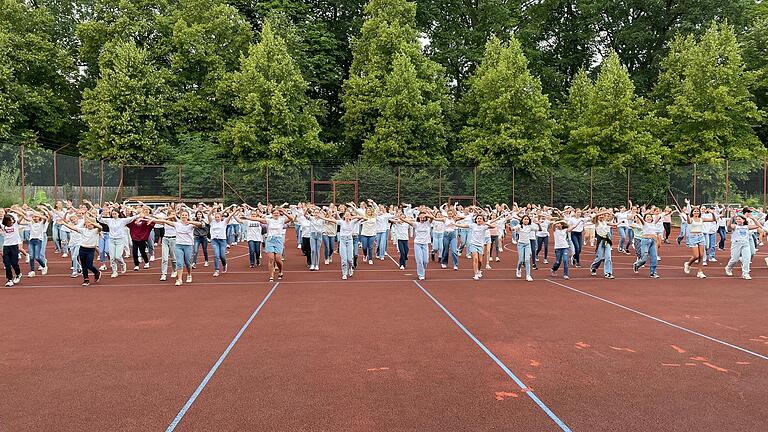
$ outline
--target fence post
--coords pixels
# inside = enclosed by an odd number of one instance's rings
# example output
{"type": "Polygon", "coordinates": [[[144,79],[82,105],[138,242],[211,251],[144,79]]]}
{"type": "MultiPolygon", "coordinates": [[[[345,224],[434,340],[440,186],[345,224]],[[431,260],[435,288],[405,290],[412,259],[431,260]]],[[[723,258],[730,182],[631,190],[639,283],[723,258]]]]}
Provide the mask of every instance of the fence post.
{"type": "Polygon", "coordinates": [[[83,200],[83,192],[82,171],[82,159],[79,155],[78,157],[78,161],[79,183],[79,204],[82,204],[83,200]]]}
{"type": "Polygon", "coordinates": [[[552,169],[550,172],[550,207],[554,207],[554,172],[552,169]]]}
{"type": "Polygon", "coordinates": [[[118,187],[116,192],[114,201],[117,202],[119,197],[121,196],[121,193],[124,186],[124,166],[122,163],[120,166],[120,178],[118,187]]]}
{"type": "Polygon", "coordinates": [[[314,205],[314,172],[313,165],[311,162],[310,167],[310,203],[314,205]]]}
{"type": "Polygon", "coordinates": [[[221,165],[221,198],[222,204],[224,203],[225,199],[225,170],[223,162],[221,165]]]}
{"type": "Polygon", "coordinates": [[[399,207],[400,203],[400,174],[401,174],[400,170],[400,166],[398,166],[397,171],[397,204],[399,207]]]}
{"type": "Polygon", "coordinates": [[[516,171],[514,166],[512,169],[512,201],[513,203],[516,201],[515,196],[515,187],[516,171]]]}
{"type": "Polygon", "coordinates": [[[438,187],[438,207],[443,204],[442,203],[442,167],[439,168],[438,187]]]}
{"type": "Polygon", "coordinates": [[[25,166],[24,157],[24,151],[25,147],[24,144],[21,144],[20,149],[21,177],[21,193],[22,203],[26,205],[25,182],[25,173],[24,164],[25,166]]]}
{"type": "Polygon", "coordinates": [[[54,181],[53,198],[55,202],[58,198],[58,194],[57,173],[57,150],[53,150],[53,179],[54,181]]]}
{"type": "Polygon", "coordinates": [[[181,203],[182,199],[182,165],[178,165],[178,194],[179,200],[181,203]]]}
{"type": "Polygon", "coordinates": [[[695,207],[697,203],[696,199],[697,179],[697,165],[698,164],[694,163],[693,182],[693,204],[695,207]]]}
{"type": "Polygon", "coordinates": [[[103,203],[103,199],[104,181],[104,162],[102,159],[100,162],[100,184],[99,199],[99,203],[103,203]]]}
{"type": "Polygon", "coordinates": [[[768,163],[764,158],[764,163],[763,184],[763,213],[764,211],[765,213],[768,208],[766,204],[767,190],[766,191],[768,172],[768,163]]]}
{"type": "Polygon", "coordinates": [[[626,202],[629,203],[631,200],[631,180],[630,182],[631,174],[631,168],[627,166],[627,198],[626,202]]]}
{"type": "Polygon", "coordinates": [[[477,166],[475,166],[473,170],[473,205],[477,205],[477,166]]]}
{"type": "Polygon", "coordinates": [[[593,167],[590,167],[590,181],[589,200],[589,207],[592,208],[593,206],[593,167]]]}
{"type": "Polygon", "coordinates": [[[729,201],[729,160],[726,159],[725,164],[726,162],[725,180],[726,180],[725,201],[725,207],[727,212],[729,201]]]}
{"type": "Polygon", "coordinates": [[[265,195],[266,200],[266,204],[268,205],[270,200],[269,193],[269,165],[267,162],[265,169],[265,191],[266,197],[265,195]]]}

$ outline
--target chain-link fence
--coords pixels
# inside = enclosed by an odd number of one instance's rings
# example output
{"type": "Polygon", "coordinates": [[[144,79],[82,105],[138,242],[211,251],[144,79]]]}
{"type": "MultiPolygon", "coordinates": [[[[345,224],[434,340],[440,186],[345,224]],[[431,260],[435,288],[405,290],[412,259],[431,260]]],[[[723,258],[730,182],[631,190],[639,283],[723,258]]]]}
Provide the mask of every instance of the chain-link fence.
{"type": "Polygon", "coordinates": [[[628,203],[664,205],[684,202],[686,198],[695,204],[727,204],[743,206],[766,207],[766,160],[724,161],[715,164],[682,166],[652,170],[635,167],[616,169],[599,167],[589,168],[556,167],[531,171],[512,167],[482,168],[469,167],[383,166],[357,161],[349,163],[313,163],[305,166],[277,167],[256,165],[244,166],[222,163],[217,165],[197,166],[168,165],[158,166],[119,165],[103,161],[95,161],[34,147],[0,146],[0,207],[22,202],[34,203],[67,199],[79,203],[86,199],[99,202],[130,200],[154,201],[280,203],[313,202],[318,204],[341,203],[371,199],[377,202],[437,205],[450,202],[492,204],[516,202],[521,205],[529,203],[559,207],[618,206],[628,203]]]}

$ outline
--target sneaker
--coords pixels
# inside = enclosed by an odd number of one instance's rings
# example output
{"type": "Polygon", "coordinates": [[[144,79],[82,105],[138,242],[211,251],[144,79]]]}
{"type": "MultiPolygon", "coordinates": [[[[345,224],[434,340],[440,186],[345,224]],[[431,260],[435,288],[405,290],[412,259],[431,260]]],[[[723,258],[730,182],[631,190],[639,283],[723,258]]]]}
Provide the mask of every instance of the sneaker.
{"type": "Polygon", "coordinates": [[[219,277],[220,275],[219,271],[217,269],[215,272],[214,270],[213,277],[219,277]]]}
{"type": "Polygon", "coordinates": [[[701,264],[704,266],[708,266],[708,265],[707,261],[705,261],[701,264]]]}
{"type": "Polygon", "coordinates": [[[590,272],[591,276],[597,276],[597,271],[592,269],[590,269],[590,272]]]}
{"type": "Polygon", "coordinates": [[[68,257],[68,255],[69,254],[65,253],[63,254],[62,255],[63,259],[64,258],[68,257]]]}
{"type": "Polygon", "coordinates": [[[100,272],[96,274],[94,278],[94,282],[99,282],[101,278],[102,273],[100,272]]]}
{"type": "MultiPolygon", "coordinates": [[[[441,264],[441,268],[444,269],[448,268],[447,267],[447,265],[445,264],[441,264]]],[[[766,258],[767,266],[768,264],[768,258],[766,258]]]]}
{"type": "Polygon", "coordinates": [[[371,265],[373,265],[373,261],[372,260],[368,260],[368,264],[371,265]]]}
{"type": "Polygon", "coordinates": [[[35,276],[35,272],[34,271],[30,271],[28,274],[29,275],[27,276],[31,278],[35,276]]]}
{"type": "Polygon", "coordinates": [[[171,278],[176,278],[177,276],[177,272],[175,269],[171,274],[171,278]]]}
{"type": "Polygon", "coordinates": [[[350,268],[349,271],[349,276],[351,277],[354,273],[354,268],[350,268]]]}
{"type": "Polygon", "coordinates": [[[150,264],[148,262],[144,264],[143,267],[144,269],[148,269],[150,268],[150,264]]]}
{"type": "Polygon", "coordinates": [[[46,266],[47,267],[42,267],[41,270],[41,274],[43,275],[47,275],[48,271],[48,267],[46,266]]]}
{"type": "MultiPolygon", "coordinates": [[[[710,258],[709,261],[713,262],[717,262],[717,259],[715,258],[710,258]]],[[[660,260],[660,256],[659,258],[656,258],[660,260]]]]}
{"type": "Polygon", "coordinates": [[[528,282],[532,282],[533,280],[533,279],[529,274],[527,277],[526,275],[526,279],[528,282]]]}
{"type": "Polygon", "coordinates": [[[85,286],[90,286],[90,282],[87,280],[86,280],[80,285],[85,286]]]}
{"type": "Polygon", "coordinates": [[[657,261],[661,261],[662,259],[662,257],[661,256],[657,256],[657,261]]]}
{"type": "Polygon", "coordinates": [[[651,278],[657,279],[661,277],[656,273],[654,273],[650,275],[650,279],[651,278]]]}
{"type": "Polygon", "coordinates": [[[160,278],[160,281],[165,281],[167,280],[167,276],[166,274],[162,274],[160,278]]]}
{"type": "Polygon", "coordinates": [[[741,279],[750,280],[752,279],[750,275],[748,274],[743,274],[741,279]]]}
{"type": "Polygon", "coordinates": [[[493,268],[489,265],[487,265],[484,267],[488,270],[492,269],[493,268]]]}
{"type": "Polygon", "coordinates": [[[186,283],[192,283],[193,279],[192,281],[192,275],[190,275],[192,274],[188,275],[186,279],[186,283]]]}
{"type": "Polygon", "coordinates": [[[204,267],[208,267],[209,266],[209,262],[207,260],[204,264],[204,267]]]}
{"type": "Polygon", "coordinates": [[[139,270],[139,266],[134,266],[133,270],[134,272],[138,272],[139,270]]]}
{"type": "Polygon", "coordinates": [[[564,274],[563,279],[568,280],[571,278],[567,275],[565,275],[564,274]]]}
{"type": "Polygon", "coordinates": [[[152,262],[155,261],[155,256],[153,255],[151,255],[149,259],[151,263],[152,262]]]}
{"type": "Polygon", "coordinates": [[[421,280],[425,280],[425,277],[423,276],[419,276],[418,279],[421,280]]]}
{"type": "Polygon", "coordinates": [[[474,280],[479,280],[480,278],[481,277],[477,274],[476,273],[473,277],[474,280]]]}
{"type": "Polygon", "coordinates": [[[706,278],[706,275],[702,272],[704,271],[700,271],[697,273],[697,277],[700,278],[706,278]]]}
{"type": "Polygon", "coordinates": [[[104,264],[102,264],[99,268],[100,271],[105,271],[107,270],[107,266],[104,264]]]}
{"type": "MultiPolygon", "coordinates": [[[[684,265],[684,271],[686,274],[690,274],[690,264],[689,262],[685,262],[684,265]]],[[[766,262],[768,266],[768,258],[766,262]]]]}
{"type": "Polygon", "coordinates": [[[175,282],[176,287],[177,286],[181,286],[182,285],[182,281],[181,279],[177,279],[175,282]]]}
{"type": "Polygon", "coordinates": [[[555,277],[557,276],[556,272],[554,270],[550,270],[550,276],[555,277]]]}
{"type": "MultiPolygon", "coordinates": [[[[116,278],[118,277],[118,273],[115,271],[114,270],[111,274],[111,278],[116,278]]],[[[165,280],[162,278],[161,276],[161,280],[165,280]]]]}
{"type": "Polygon", "coordinates": [[[516,272],[516,276],[517,278],[521,278],[522,276],[521,270],[519,269],[517,269],[516,272]]]}
{"type": "Polygon", "coordinates": [[[223,273],[227,273],[228,269],[228,264],[225,264],[223,267],[223,273]]]}
{"type": "Polygon", "coordinates": [[[543,264],[549,264],[549,263],[548,259],[545,258],[543,262],[545,263],[543,264]]]}
{"type": "Polygon", "coordinates": [[[343,280],[347,280],[348,279],[347,275],[343,275],[341,279],[343,280]]]}
{"type": "Polygon", "coordinates": [[[500,260],[499,256],[498,258],[497,256],[495,259],[496,262],[499,262],[500,260]]]}
{"type": "Polygon", "coordinates": [[[196,269],[196,263],[192,263],[191,266],[192,269],[196,269]]]}
{"type": "Polygon", "coordinates": [[[127,265],[126,263],[122,263],[122,266],[121,273],[126,273],[127,269],[127,265]]]}
{"type": "Polygon", "coordinates": [[[399,268],[400,270],[404,270],[405,268],[405,267],[401,265],[399,268]]]}
{"type": "Polygon", "coordinates": [[[459,270],[458,266],[454,266],[453,269],[454,271],[458,271],[459,270]]]}
{"type": "Polygon", "coordinates": [[[763,260],[765,260],[766,266],[768,266],[768,257],[767,257],[763,260]]]}
{"type": "Polygon", "coordinates": [[[5,285],[6,287],[10,287],[14,286],[14,282],[12,280],[8,280],[5,285]]]}
{"type": "Polygon", "coordinates": [[[731,276],[733,275],[732,270],[729,266],[726,266],[725,269],[725,273],[727,276],[731,276]]]}
{"type": "Polygon", "coordinates": [[[607,279],[613,279],[615,278],[612,273],[608,273],[603,276],[607,279]]]}

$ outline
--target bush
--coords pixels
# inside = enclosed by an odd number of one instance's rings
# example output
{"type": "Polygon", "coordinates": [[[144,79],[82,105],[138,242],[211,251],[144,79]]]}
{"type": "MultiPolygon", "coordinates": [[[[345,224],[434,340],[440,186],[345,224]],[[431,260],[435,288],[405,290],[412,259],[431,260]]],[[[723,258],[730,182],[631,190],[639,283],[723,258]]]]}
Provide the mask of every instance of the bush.
{"type": "Polygon", "coordinates": [[[0,207],[6,208],[21,202],[19,171],[13,168],[7,167],[0,167],[0,207]]]}

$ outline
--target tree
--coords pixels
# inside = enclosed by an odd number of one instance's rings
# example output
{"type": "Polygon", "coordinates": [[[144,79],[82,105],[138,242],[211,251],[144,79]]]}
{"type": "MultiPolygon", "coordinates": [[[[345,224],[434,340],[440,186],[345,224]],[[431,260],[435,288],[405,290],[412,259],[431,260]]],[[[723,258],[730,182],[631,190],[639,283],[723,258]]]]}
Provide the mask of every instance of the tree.
{"type": "MultiPolygon", "coordinates": [[[[758,108],[764,112],[768,111],[768,3],[761,3],[754,11],[753,21],[741,39],[742,45],[742,51],[746,69],[750,72],[752,85],[751,90],[755,98],[758,108]]],[[[764,146],[768,144],[768,125],[765,121],[756,131],[764,146]]]]}
{"type": "Polygon", "coordinates": [[[353,154],[363,150],[363,156],[380,162],[415,163],[424,162],[428,159],[437,162],[444,158],[445,142],[443,119],[443,106],[448,102],[442,67],[424,56],[417,38],[415,23],[416,5],[405,0],[371,0],[366,6],[367,19],[363,25],[360,35],[352,41],[353,59],[349,77],[344,84],[343,104],[345,112],[342,118],[346,137],[353,154]],[[390,157],[381,150],[397,146],[398,152],[390,157]],[[418,127],[428,128],[430,135],[411,133],[418,127]],[[399,109],[398,104],[407,102],[402,113],[395,114],[399,109]],[[431,117],[427,123],[421,124],[427,112],[431,117]],[[418,156],[418,160],[402,159],[408,155],[418,156]],[[398,83],[400,73],[407,74],[402,83],[398,83]],[[408,139],[394,144],[391,139],[408,139]],[[397,118],[395,124],[390,120],[397,118]]]}
{"type": "Polygon", "coordinates": [[[660,141],[652,132],[658,126],[658,121],[644,100],[635,96],[634,87],[627,70],[621,63],[617,54],[613,51],[602,64],[596,80],[593,85],[583,71],[578,73],[572,85],[564,111],[566,119],[563,124],[566,128],[568,142],[563,151],[563,159],[577,165],[622,168],[637,164],[648,167],[661,166],[665,154],[660,141]]]}
{"type": "Polygon", "coordinates": [[[321,158],[328,148],[319,141],[319,126],[314,115],[315,110],[313,102],[306,96],[307,85],[289,54],[286,42],[274,32],[270,23],[266,23],[262,29],[259,43],[250,47],[248,56],[241,58],[241,68],[223,80],[220,92],[231,98],[234,115],[226,124],[220,135],[220,142],[238,162],[268,164],[273,167],[305,162],[313,158],[321,158]]]}
{"type": "Polygon", "coordinates": [[[168,77],[154,65],[147,50],[141,48],[133,41],[106,45],[99,64],[101,75],[95,87],[85,91],[82,105],[83,117],[88,127],[85,138],[81,143],[81,149],[87,157],[125,163],[161,163],[167,156],[168,134],[166,112],[169,89],[167,85],[168,77]]]}
{"type": "Polygon", "coordinates": [[[506,44],[494,37],[487,43],[483,60],[474,76],[470,78],[468,94],[462,102],[468,115],[468,122],[461,132],[462,146],[458,153],[464,159],[481,166],[510,165],[533,170],[550,164],[556,140],[553,135],[554,123],[550,116],[548,98],[542,94],[540,81],[529,73],[527,62],[519,42],[513,37],[506,44]]]}
{"type": "Polygon", "coordinates": [[[669,54],[662,62],[662,72],[655,92],[662,115],[670,122],[665,131],[665,142],[671,149],[676,161],[706,163],[719,158],[741,159],[762,156],[765,152],[755,132],[755,127],[761,123],[763,114],[757,107],[749,90],[750,76],[746,71],[732,26],[713,23],[698,42],[694,36],[678,37],[674,40],[669,54]]]}
{"type": "Polygon", "coordinates": [[[66,136],[74,117],[76,108],[73,99],[74,65],[64,49],[55,42],[54,35],[54,21],[45,9],[30,8],[18,0],[0,0],[0,137],[18,136],[33,137],[46,141],[66,136]]]}

